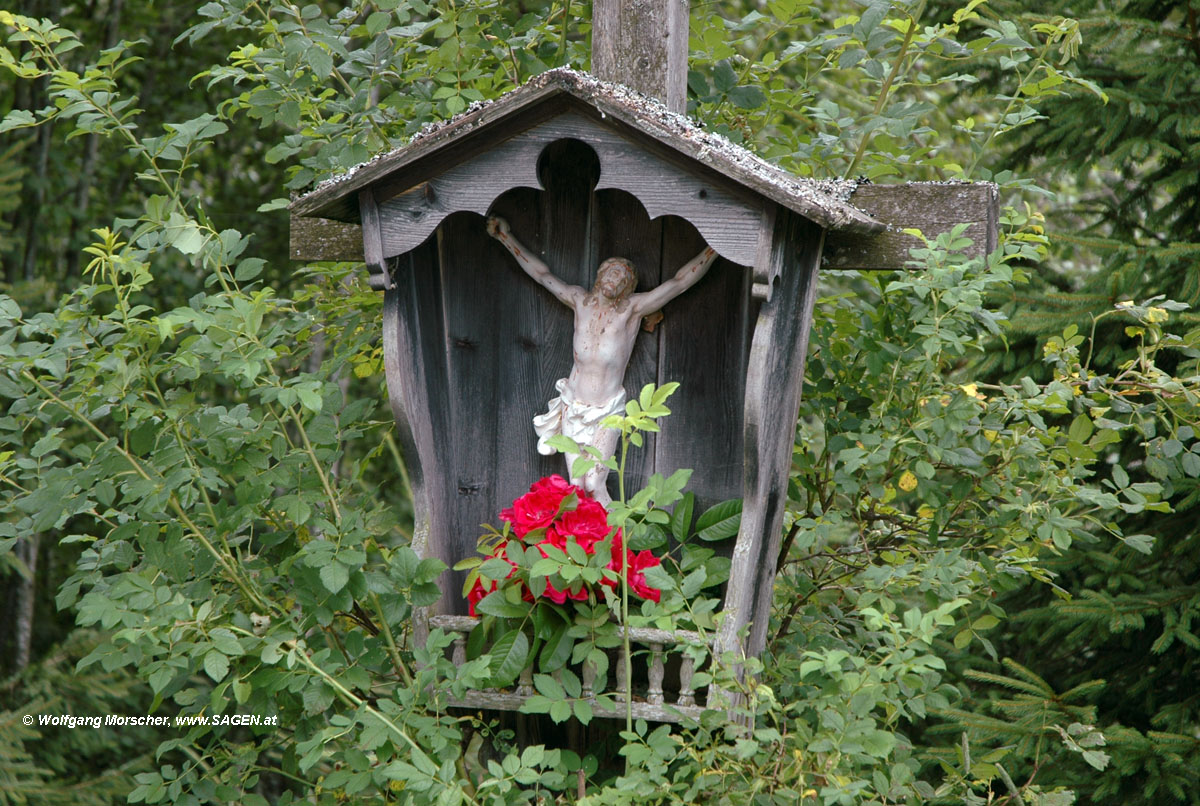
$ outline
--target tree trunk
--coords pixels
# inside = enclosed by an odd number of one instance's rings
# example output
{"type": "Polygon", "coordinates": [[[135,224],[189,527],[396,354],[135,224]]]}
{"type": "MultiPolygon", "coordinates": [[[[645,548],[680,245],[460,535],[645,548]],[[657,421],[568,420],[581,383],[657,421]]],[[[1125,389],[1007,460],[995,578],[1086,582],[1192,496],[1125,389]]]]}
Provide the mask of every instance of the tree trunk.
{"type": "Polygon", "coordinates": [[[21,576],[16,586],[15,599],[15,627],[13,635],[13,671],[18,672],[28,666],[30,660],[33,631],[34,607],[36,598],[36,587],[38,556],[40,544],[40,536],[35,536],[18,541],[15,553],[28,569],[28,577],[21,576]]]}

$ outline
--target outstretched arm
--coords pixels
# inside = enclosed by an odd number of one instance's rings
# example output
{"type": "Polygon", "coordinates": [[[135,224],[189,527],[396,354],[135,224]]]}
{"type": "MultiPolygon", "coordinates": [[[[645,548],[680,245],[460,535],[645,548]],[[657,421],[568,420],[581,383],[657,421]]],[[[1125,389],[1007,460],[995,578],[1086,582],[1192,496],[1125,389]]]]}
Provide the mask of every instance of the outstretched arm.
{"type": "Polygon", "coordinates": [[[636,312],[642,315],[648,314],[658,310],[700,280],[705,274],[715,260],[717,255],[713,249],[707,247],[695,257],[679,269],[675,276],[650,291],[633,295],[631,300],[636,312]]]}
{"type": "Polygon", "coordinates": [[[489,216],[487,223],[487,231],[489,235],[499,241],[513,256],[524,271],[565,305],[573,308],[579,296],[585,293],[583,289],[566,283],[555,277],[548,267],[513,236],[506,220],[496,216],[489,216]]]}

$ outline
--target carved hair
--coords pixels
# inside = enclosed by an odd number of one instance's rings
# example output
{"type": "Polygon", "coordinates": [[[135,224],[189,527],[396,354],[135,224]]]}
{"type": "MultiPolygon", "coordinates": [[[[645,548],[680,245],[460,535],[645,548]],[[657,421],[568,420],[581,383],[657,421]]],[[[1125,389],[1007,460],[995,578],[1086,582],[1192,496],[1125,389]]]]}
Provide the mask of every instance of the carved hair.
{"type": "Polygon", "coordinates": [[[599,292],[600,283],[606,273],[611,270],[621,270],[624,278],[618,296],[626,296],[633,293],[636,288],[637,282],[636,272],[630,261],[624,258],[615,257],[603,261],[597,269],[596,280],[592,291],[599,292]]]}

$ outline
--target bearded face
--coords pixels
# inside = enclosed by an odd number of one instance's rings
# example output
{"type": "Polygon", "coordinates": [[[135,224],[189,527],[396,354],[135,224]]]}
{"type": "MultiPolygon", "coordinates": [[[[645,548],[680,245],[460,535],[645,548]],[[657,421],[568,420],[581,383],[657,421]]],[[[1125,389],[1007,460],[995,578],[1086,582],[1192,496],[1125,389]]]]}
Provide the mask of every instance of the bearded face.
{"type": "Polygon", "coordinates": [[[629,261],[623,258],[612,258],[603,262],[598,270],[593,292],[601,295],[610,300],[618,300],[629,296],[635,290],[637,281],[635,272],[629,261]]]}

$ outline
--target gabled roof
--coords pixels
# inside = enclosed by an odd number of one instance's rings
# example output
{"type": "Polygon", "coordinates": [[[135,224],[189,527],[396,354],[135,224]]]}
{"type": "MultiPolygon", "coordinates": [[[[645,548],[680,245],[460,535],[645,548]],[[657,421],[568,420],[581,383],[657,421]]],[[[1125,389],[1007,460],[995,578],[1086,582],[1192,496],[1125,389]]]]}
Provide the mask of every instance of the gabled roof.
{"type": "MultiPolygon", "coordinates": [[[[292,215],[358,221],[357,191],[400,174],[418,176],[431,173],[486,150],[497,138],[503,139],[568,110],[584,108],[648,147],[667,152],[684,163],[701,165],[726,177],[744,190],[773,201],[828,229],[864,233],[882,232],[886,226],[847,202],[857,183],[837,180],[814,180],[797,177],[769,163],[723,137],[705,131],[687,117],[668,110],[662,103],[620,85],[601,81],[587,74],[561,67],[542,74],[492,102],[478,104],[451,120],[427,128],[401,147],[378,156],[322,184],[290,205],[292,215]]],[[[409,188],[400,186],[392,190],[402,192],[409,188]]]]}

